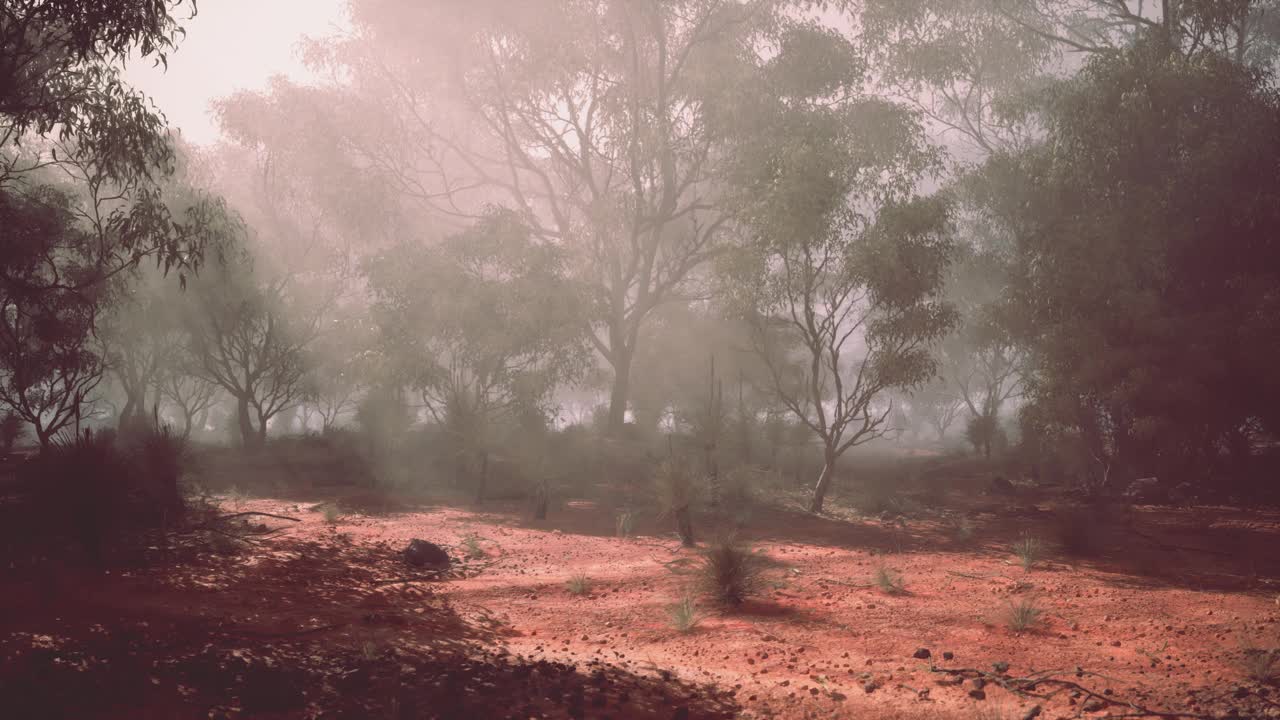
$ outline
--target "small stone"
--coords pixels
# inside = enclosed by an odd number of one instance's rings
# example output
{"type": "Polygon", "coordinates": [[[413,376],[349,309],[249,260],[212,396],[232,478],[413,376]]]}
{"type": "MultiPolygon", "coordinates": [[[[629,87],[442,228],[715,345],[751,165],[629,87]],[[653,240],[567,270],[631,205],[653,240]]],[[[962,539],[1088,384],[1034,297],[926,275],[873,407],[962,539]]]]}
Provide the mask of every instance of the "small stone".
{"type": "Polygon", "coordinates": [[[912,658],[917,659],[929,659],[931,656],[931,652],[929,649],[921,647],[914,651],[912,658]]]}
{"type": "Polygon", "coordinates": [[[1042,707],[1039,705],[1034,705],[1027,710],[1022,717],[1022,720],[1033,720],[1042,714],[1042,707]]]}
{"type": "Polygon", "coordinates": [[[954,658],[954,654],[950,651],[944,651],[942,654],[943,659],[949,661],[954,658]]]}
{"type": "Polygon", "coordinates": [[[985,700],[986,696],[984,691],[979,689],[969,690],[968,696],[976,700],[985,700]]]}
{"type": "Polygon", "coordinates": [[[878,683],[873,680],[866,682],[863,686],[864,691],[868,694],[872,693],[880,687],[878,683]]]}
{"type": "Polygon", "coordinates": [[[1009,662],[999,661],[992,664],[992,666],[995,672],[1001,674],[1006,673],[1009,669],[1009,662]]]}

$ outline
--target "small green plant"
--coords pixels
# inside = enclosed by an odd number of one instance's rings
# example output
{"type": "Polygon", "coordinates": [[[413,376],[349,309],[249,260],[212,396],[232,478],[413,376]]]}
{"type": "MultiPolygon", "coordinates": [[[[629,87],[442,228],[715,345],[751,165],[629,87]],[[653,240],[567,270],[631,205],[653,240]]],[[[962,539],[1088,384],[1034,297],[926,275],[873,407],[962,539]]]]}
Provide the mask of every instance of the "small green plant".
{"type": "Polygon", "coordinates": [[[671,625],[680,633],[687,633],[693,630],[701,620],[701,616],[696,606],[696,602],[692,594],[686,593],[679,601],[668,606],[667,611],[671,625]]]}
{"type": "Polygon", "coordinates": [[[1005,623],[1007,627],[1015,632],[1022,632],[1035,629],[1042,625],[1044,621],[1044,610],[1040,608],[1034,599],[1024,598],[1009,603],[1005,616],[1005,623]]]}
{"type": "Polygon", "coordinates": [[[1024,570],[1031,570],[1043,557],[1043,544],[1039,538],[1025,533],[1013,545],[1013,550],[1024,570]]]}
{"type": "Polygon", "coordinates": [[[570,594],[577,596],[585,595],[589,593],[591,588],[591,580],[584,574],[577,574],[566,580],[566,588],[570,594]]]}
{"type": "Polygon", "coordinates": [[[900,595],[905,593],[905,585],[901,574],[894,571],[881,564],[877,569],[873,577],[874,584],[884,593],[890,595],[900,595]]]}
{"type": "Polygon", "coordinates": [[[761,560],[745,546],[739,543],[731,536],[716,541],[703,553],[700,571],[704,591],[718,604],[730,607],[737,607],[761,588],[761,560]]]}
{"type": "Polygon", "coordinates": [[[1271,684],[1280,680],[1280,648],[1266,649],[1254,647],[1245,647],[1241,661],[1241,667],[1247,677],[1256,682],[1264,684],[1271,684]]]}
{"type": "Polygon", "coordinates": [[[324,505],[323,510],[322,510],[324,522],[328,524],[337,524],[341,516],[340,511],[337,505],[331,503],[324,505]]]}
{"type": "Polygon", "coordinates": [[[470,559],[477,559],[485,557],[486,553],[481,544],[481,538],[474,533],[470,533],[463,537],[462,542],[466,557],[470,559]]]}
{"type": "Polygon", "coordinates": [[[630,509],[623,509],[618,515],[616,520],[615,535],[620,539],[625,539],[630,537],[632,533],[634,524],[634,512],[630,509]]]}

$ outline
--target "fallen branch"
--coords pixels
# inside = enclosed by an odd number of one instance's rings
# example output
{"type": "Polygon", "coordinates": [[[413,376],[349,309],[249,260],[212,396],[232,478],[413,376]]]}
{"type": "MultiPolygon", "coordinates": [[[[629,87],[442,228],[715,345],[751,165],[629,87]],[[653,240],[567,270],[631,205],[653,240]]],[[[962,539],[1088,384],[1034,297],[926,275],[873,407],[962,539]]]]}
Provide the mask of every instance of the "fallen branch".
{"type": "MultiPolygon", "coordinates": [[[[1048,700],[1065,691],[1075,691],[1084,696],[1085,701],[1097,700],[1106,704],[1129,708],[1134,712],[1107,716],[1113,718],[1163,718],[1169,720],[1188,718],[1192,720],[1221,720],[1222,716],[1150,709],[1129,701],[1094,691],[1076,682],[1048,676],[1042,672],[1029,677],[1016,677],[1001,673],[986,672],[975,668],[941,668],[930,666],[931,672],[972,679],[980,678],[990,684],[997,685],[1018,696],[1048,700]],[[1034,692],[1042,685],[1054,688],[1047,692],[1034,692]]],[[[1090,676],[1102,676],[1077,669],[1077,677],[1090,676]]]]}
{"type": "Polygon", "coordinates": [[[217,517],[216,519],[220,521],[224,521],[240,517],[251,516],[258,516],[294,522],[302,522],[302,519],[294,517],[273,514],[263,512],[247,511],[234,513],[217,517]]]}

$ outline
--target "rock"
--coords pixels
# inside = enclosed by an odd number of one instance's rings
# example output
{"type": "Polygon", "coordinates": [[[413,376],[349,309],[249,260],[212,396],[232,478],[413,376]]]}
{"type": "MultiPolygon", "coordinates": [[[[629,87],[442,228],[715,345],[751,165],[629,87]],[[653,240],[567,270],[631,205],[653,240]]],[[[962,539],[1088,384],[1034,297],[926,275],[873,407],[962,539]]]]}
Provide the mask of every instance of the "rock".
{"type": "Polygon", "coordinates": [[[912,656],[915,659],[929,659],[931,656],[931,651],[924,647],[916,649],[912,656]]]}
{"type": "Polygon", "coordinates": [[[1012,483],[1001,476],[997,475],[991,482],[990,488],[993,493],[1003,495],[1013,495],[1016,491],[1012,483]]]}
{"type": "Polygon", "coordinates": [[[981,690],[985,688],[986,683],[986,679],[980,678],[974,678],[971,682],[973,688],[977,690],[981,690]]]}
{"type": "Polygon", "coordinates": [[[1084,703],[1081,709],[1084,712],[1096,712],[1105,709],[1109,703],[1102,699],[1098,698],[1094,698],[1084,703]]]}
{"type": "Polygon", "coordinates": [[[942,654],[943,659],[949,661],[954,659],[954,654],[950,651],[944,651],[942,654]]]}
{"type": "Polygon", "coordinates": [[[689,720],[690,716],[690,711],[688,706],[680,706],[675,712],[673,716],[673,720],[689,720]]]}
{"type": "Polygon", "coordinates": [[[451,560],[446,551],[438,545],[419,539],[412,539],[403,552],[404,558],[407,563],[416,567],[428,569],[446,569],[450,567],[451,560]]]}
{"type": "Polygon", "coordinates": [[[833,692],[829,693],[832,700],[838,702],[842,702],[846,700],[847,696],[839,692],[833,692]]]}
{"type": "Polygon", "coordinates": [[[969,690],[968,696],[976,700],[985,700],[986,696],[984,691],[979,689],[969,690]]]}
{"type": "Polygon", "coordinates": [[[1168,498],[1170,503],[1178,505],[1187,505],[1192,503],[1195,499],[1195,487],[1189,482],[1182,482],[1169,491],[1168,498]]]}
{"type": "Polygon", "coordinates": [[[1004,661],[999,661],[992,664],[993,669],[997,674],[1002,674],[1006,673],[1009,669],[1009,663],[1004,661]]]}
{"type": "Polygon", "coordinates": [[[1042,707],[1039,705],[1034,705],[1025,712],[1020,720],[1033,720],[1042,714],[1042,707]]]}
{"type": "Polygon", "coordinates": [[[880,686],[876,681],[872,680],[864,683],[863,688],[866,693],[870,694],[877,690],[880,686]]]}

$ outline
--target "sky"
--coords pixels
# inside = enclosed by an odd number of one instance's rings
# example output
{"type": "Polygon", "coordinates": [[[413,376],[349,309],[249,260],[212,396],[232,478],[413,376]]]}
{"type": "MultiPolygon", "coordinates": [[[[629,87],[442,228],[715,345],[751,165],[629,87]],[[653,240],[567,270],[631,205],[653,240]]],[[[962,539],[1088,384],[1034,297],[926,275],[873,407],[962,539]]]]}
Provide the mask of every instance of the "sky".
{"type": "MultiPolygon", "coordinates": [[[[196,17],[181,23],[188,33],[176,52],[170,54],[167,71],[163,66],[155,67],[151,61],[133,61],[126,66],[124,75],[133,86],[149,95],[164,113],[172,127],[181,129],[184,139],[200,145],[215,143],[221,134],[210,110],[211,103],[240,89],[263,89],[271,75],[282,74],[304,82],[312,77],[298,56],[297,43],[305,36],[323,36],[345,27],[344,0],[200,0],[196,17]]],[[[189,13],[185,3],[179,17],[189,13]]]]}

